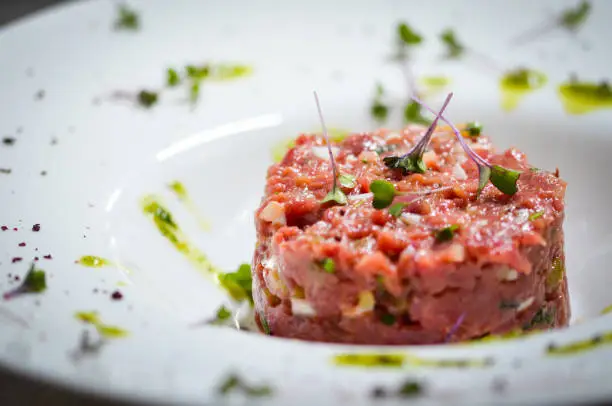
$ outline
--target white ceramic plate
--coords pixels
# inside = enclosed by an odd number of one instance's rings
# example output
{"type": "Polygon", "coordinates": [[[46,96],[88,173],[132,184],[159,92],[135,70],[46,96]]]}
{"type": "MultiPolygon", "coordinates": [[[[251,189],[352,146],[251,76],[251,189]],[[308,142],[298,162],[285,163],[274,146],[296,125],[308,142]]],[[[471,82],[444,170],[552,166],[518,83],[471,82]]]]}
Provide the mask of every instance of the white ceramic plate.
{"type": "MultiPolygon", "coordinates": [[[[117,5],[107,1],[87,1],[45,11],[0,30],[0,134],[17,138],[13,146],[0,145],[0,167],[12,169],[12,174],[0,174],[1,223],[10,229],[0,233],[0,289],[4,292],[17,285],[8,281],[25,273],[33,256],[47,273],[48,290],[0,303],[0,362],[4,367],[72,388],[149,402],[206,403],[217,400],[215,388],[233,370],[251,382],[273,385],[274,396],[259,400],[273,405],[327,403],[369,404],[374,385],[394,386],[406,378],[424,380],[426,391],[414,403],[553,403],[584,401],[611,397],[612,347],[604,345],[572,356],[552,357],[545,355],[548,343],[567,343],[612,331],[612,315],[598,315],[612,300],[610,191],[607,177],[612,171],[611,110],[576,116],[566,114],[557,96],[557,86],[573,72],[588,80],[606,79],[612,60],[609,47],[611,2],[593,1],[594,12],[576,37],[560,30],[522,47],[509,47],[510,38],[537,25],[574,1],[473,1],[469,2],[437,1],[226,1],[222,2],[145,0],[130,3],[140,14],[142,26],[136,33],[112,30],[117,5]],[[494,358],[495,364],[486,368],[436,368],[407,365],[399,369],[340,368],[330,363],[333,353],[365,349],[292,341],[210,326],[192,328],[193,323],[212,317],[226,296],[163,238],[140,209],[140,199],[151,192],[161,196],[187,235],[218,266],[229,271],[250,260],[254,241],[253,211],[259,203],[272,146],[287,137],[319,128],[311,90],[318,89],[328,124],[359,131],[375,128],[367,111],[376,81],[382,81],[394,98],[405,97],[402,75],[389,59],[395,24],[403,18],[425,36],[425,44],[415,55],[414,71],[419,75],[450,76],[455,97],[447,113],[456,121],[479,119],[501,147],[515,145],[527,152],[535,165],[549,169],[559,168],[567,182],[566,251],[574,321],[571,328],[513,341],[473,346],[404,347],[391,350],[429,359],[494,358]],[[255,74],[242,80],[206,85],[195,110],[184,104],[185,87],[163,93],[161,103],[150,110],[107,99],[113,91],[163,87],[166,68],[208,61],[234,61],[252,65],[255,74]],[[544,88],[526,97],[517,109],[509,113],[500,109],[499,73],[482,66],[477,59],[443,62],[437,35],[450,25],[466,43],[508,68],[524,65],[545,71],[550,80],[544,88]],[[125,328],[130,336],[109,341],[97,354],[75,361],[72,355],[86,326],[73,317],[78,311],[97,311],[103,322],[125,328]],[[184,183],[199,214],[211,222],[211,231],[202,231],[195,216],[165,186],[175,179],[184,183]],[[116,265],[90,269],[74,262],[84,254],[107,258],[116,265]],[[111,300],[114,290],[122,291],[123,300],[111,300]],[[495,390],[500,380],[506,381],[506,391],[495,390]],[[40,223],[39,233],[30,229],[40,223]]],[[[388,125],[399,127],[399,118],[388,125]]]]}

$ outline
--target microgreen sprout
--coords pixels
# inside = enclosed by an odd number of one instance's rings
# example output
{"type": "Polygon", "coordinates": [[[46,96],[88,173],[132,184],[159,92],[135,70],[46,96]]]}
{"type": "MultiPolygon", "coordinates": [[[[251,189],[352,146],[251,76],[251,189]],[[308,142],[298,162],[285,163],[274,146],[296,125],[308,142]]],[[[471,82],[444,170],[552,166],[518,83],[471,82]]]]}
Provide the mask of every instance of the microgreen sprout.
{"type": "Polygon", "coordinates": [[[465,50],[465,46],[457,39],[454,31],[450,28],[443,31],[440,35],[440,39],[446,48],[446,57],[450,59],[457,58],[461,56],[465,50]]]}
{"type": "MultiPolygon", "coordinates": [[[[490,163],[476,153],[468,146],[460,132],[452,123],[441,114],[439,114],[439,118],[450,126],[463,149],[471,160],[475,162],[479,170],[479,181],[477,195],[479,195],[489,180],[499,190],[505,194],[512,195],[517,192],[517,182],[521,172],[505,168],[499,165],[495,165],[490,163]]],[[[435,111],[413,95],[413,99],[422,105],[426,109],[435,114],[435,111]]]]}
{"type": "Polygon", "coordinates": [[[452,98],[453,94],[449,93],[440,111],[436,116],[423,137],[407,153],[402,156],[393,156],[385,157],[383,161],[387,167],[394,169],[401,169],[404,175],[411,173],[424,173],[427,169],[422,158],[426,150],[432,136],[436,128],[438,120],[452,98]]]}
{"type": "Polygon", "coordinates": [[[481,135],[482,130],[482,126],[478,121],[475,121],[467,123],[465,130],[466,130],[469,136],[473,137],[477,137],[481,135]]]}
{"type": "Polygon", "coordinates": [[[27,293],[38,293],[42,292],[47,289],[46,280],[46,275],[44,270],[36,269],[34,263],[32,263],[24,279],[22,284],[18,287],[8,292],[3,295],[4,300],[8,300],[13,298],[19,295],[27,293]]]}
{"type": "Polygon", "coordinates": [[[332,190],[325,196],[321,202],[323,204],[329,202],[334,202],[341,205],[347,204],[347,197],[338,186],[338,173],[334,156],[332,151],[331,144],[323,116],[317,92],[315,90],[314,95],[318,113],[320,119],[324,137],[327,145],[332,169],[333,183],[332,190]]]}
{"type": "Polygon", "coordinates": [[[394,197],[398,194],[393,184],[385,180],[378,179],[370,182],[370,191],[374,194],[373,203],[373,207],[376,209],[382,209],[390,206],[393,201],[394,197]]]}
{"type": "Polygon", "coordinates": [[[554,20],[543,26],[532,29],[520,35],[511,42],[515,45],[520,45],[545,34],[557,28],[565,29],[570,32],[576,32],[585,23],[591,12],[591,5],[589,1],[583,0],[574,7],[568,8],[564,10],[555,17],[554,20]]]}
{"type": "Polygon", "coordinates": [[[456,333],[463,322],[465,318],[466,314],[464,311],[458,318],[447,334],[445,338],[445,343],[448,343],[456,333]]]}

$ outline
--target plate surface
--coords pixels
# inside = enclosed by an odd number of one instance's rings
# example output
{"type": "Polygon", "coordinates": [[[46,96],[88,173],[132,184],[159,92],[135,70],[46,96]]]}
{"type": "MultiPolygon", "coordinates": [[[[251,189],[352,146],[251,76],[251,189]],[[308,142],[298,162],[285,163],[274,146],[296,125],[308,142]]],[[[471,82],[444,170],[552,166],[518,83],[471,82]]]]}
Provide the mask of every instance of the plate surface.
{"type": "MultiPolygon", "coordinates": [[[[586,80],[599,81],[609,75],[612,2],[593,1],[593,12],[576,36],[560,29],[522,46],[509,46],[509,41],[575,1],[472,1],[462,7],[455,1],[334,1],[315,0],[306,2],[229,0],[222,2],[145,0],[129,2],[139,13],[142,28],[135,32],[113,30],[116,5],[106,1],[78,2],[29,17],[0,31],[0,135],[16,139],[0,145],[0,167],[12,172],[0,174],[1,223],[9,228],[0,232],[0,291],[16,288],[35,256],[46,273],[48,290],[0,302],[0,364],[9,369],[78,389],[153,403],[212,403],[217,400],[216,387],[233,371],[251,382],[272,385],[275,393],[260,402],[278,405],[327,401],[369,405],[374,385],[394,386],[407,378],[425,381],[426,390],[414,403],[552,403],[594,400],[612,396],[609,377],[612,373],[612,314],[599,315],[610,304],[612,221],[608,203],[612,195],[605,179],[612,170],[612,112],[605,109],[582,115],[568,115],[557,95],[558,86],[573,72],[586,80]],[[447,115],[457,122],[478,119],[500,147],[516,146],[526,152],[536,166],[559,171],[569,183],[565,229],[568,274],[573,310],[573,325],[568,329],[490,344],[393,348],[421,359],[494,359],[494,365],[461,369],[406,365],[399,369],[364,369],[333,366],[332,355],[366,348],[318,344],[281,339],[212,326],[193,326],[211,317],[227,297],[214,283],[160,235],[141,207],[142,197],[153,194],[163,200],[191,243],[205,253],[215,265],[230,272],[251,258],[255,238],[253,212],[259,203],[274,145],[302,131],[319,131],[312,90],[317,88],[328,125],[362,132],[376,127],[368,112],[376,82],[383,82],[391,99],[406,97],[402,74],[389,58],[393,50],[394,26],[405,19],[426,38],[414,56],[413,70],[417,76],[449,76],[455,96],[447,115]],[[163,90],[159,103],[149,110],[111,96],[117,91],[163,88],[167,68],[208,61],[243,63],[253,67],[253,75],[232,81],[204,84],[195,108],[186,103],[187,86],[163,90]],[[545,87],[526,96],[512,112],[502,110],[499,83],[502,71],[522,65],[543,71],[549,78],[545,87]],[[83,331],[92,329],[75,318],[75,313],[97,311],[102,322],[127,330],[127,337],[112,339],[95,354],[74,358],[83,331]],[[443,60],[438,35],[445,27],[453,27],[470,48],[496,62],[494,68],[475,57],[452,61],[443,60]],[[586,339],[604,333],[598,348],[562,357],[546,356],[546,346],[586,339]],[[180,201],[167,186],[177,179],[188,189],[191,205],[180,201]],[[74,262],[85,255],[106,258],[111,264],[93,269],[74,262]],[[111,299],[114,291],[122,292],[122,300],[111,299]],[[211,228],[203,230],[200,220],[206,220],[211,228]]],[[[387,126],[400,128],[399,116],[391,118],[387,126]]],[[[443,92],[430,99],[439,105],[443,92]]]]}

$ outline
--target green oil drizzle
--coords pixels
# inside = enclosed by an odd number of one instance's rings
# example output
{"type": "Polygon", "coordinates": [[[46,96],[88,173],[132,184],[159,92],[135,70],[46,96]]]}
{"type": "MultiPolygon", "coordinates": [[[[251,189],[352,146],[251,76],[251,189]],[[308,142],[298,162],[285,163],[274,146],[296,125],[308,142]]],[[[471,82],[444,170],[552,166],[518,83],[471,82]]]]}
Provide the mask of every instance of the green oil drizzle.
{"type": "Polygon", "coordinates": [[[526,69],[518,69],[513,71],[512,71],[503,76],[500,82],[500,87],[502,94],[502,108],[506,111],[511,111],[515,109],[526,95],[543,87],[547,82],[547,78],[545,74],[538,71],[526,69]]]}
{"type": "Polygon", "coordinates": [[[392,353],[346,353],[335,355],[332,360],[335,365],[342,366],[346,366],[370,368],[400,368],[406,366],[441,368],[466,368],[470,367],[479,368],[491,366],[493,361],[489,359],[426,359],[408,354],[392,353]]]}
{"type": "Polygon", "coordinates": [[[222,81],[232,80],[244,77],[249,76],[254,72],[252,66],[236,64],[238,65],[222,64],[217,65],[213,65],[209,77],[211,80],[222,81]]]}
{"type": "Polygon", "coordinates": [[[93,311],[91,312],[78,312],[75,314],[75,318],[87,324],[94,326],[100,335],[105,338],[121,338],[127,336],[128,332],[120,327],[104,324],[100,319],[97,312],[93,311]]]}
{"type": "Polygon", "coordinates": [[[450,78],[443,76],[424,76],[419,79],[419,82],[423,87],[424,92],[426,96],[430,96],[438,93],[444,90],[451,82],[450,78]]]}
{"type": "Polygon", "coordinates": [[[589,113],[597,110],[606,109],[612,109],[612,89],[607,82],[595,83],[573,81],[571,80],[559,86],[559,93],[563,106],[567,113],[576,115],[589,113]]]}
{"type": "Polygon", "coordinates": [[[208,260],[204,253],[190,243],[185,235],[174,220],[170,212],[161,204],[159,199],[152,195],[148,195],[142,201],[142,209],[145,214],[150,217],[160,233],[203,274],[209,276],[215,276],[221,272],[208,260]]]}
{"type": "Polygon", "coordinates": [[[560,356],[573,355],[579,353],[593,350],[601,346],[612,344],[612,332],[608,332],[600,334],[588,339],[577,341],[562,345],[551,345],[547,348],[546,353],[549,356],[560,356]]]}
{"type": "Polygon", "coordinates": [[[76,261],[79,264],[86,267],[96,268],[100,268],[106,266],[112,266],[113,264],[112,262],[106,259],[97,256],[87,255],[83,256],[76,261]]]}
{"type": "Polygon", "coordinates": [[[209,222],[202,216],[197,206],[190,197],[185,187],[180,181],[174,181],[168,184],[168,188],[173,192],[185,207],[196,219],[200,228],[206,231],[210,231],[211,227],[209,222]]]}

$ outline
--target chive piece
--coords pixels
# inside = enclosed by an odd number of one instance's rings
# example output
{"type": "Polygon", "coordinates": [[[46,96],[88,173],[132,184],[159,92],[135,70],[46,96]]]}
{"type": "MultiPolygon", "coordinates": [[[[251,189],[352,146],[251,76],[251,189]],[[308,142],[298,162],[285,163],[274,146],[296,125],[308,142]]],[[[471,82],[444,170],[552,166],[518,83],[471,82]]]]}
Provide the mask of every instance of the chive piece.
{"type": "Polygon", "coordinates": [[[531,214],[528,218],[529,221],[533,221],[537,219],[542,217],[546,211],[542,210],[541,211],[535,212],[531,214]]]}
{"type": "Polygon", "coordinates": [[[387,207],[391,204],[393,200],[396,195],[396,191],[394,185],[387,181],[378,179],[370,182],[370,190],[374,196],[373,203],[373,207],[377,209],[382,209],[387,207]]]}
{"type": "Polygon", "coordinates": [[[241,301],[246,300],[253,304],[252,289],[252,278],[250,264],[241,264],[235,272],[217,274],[218,282],[229,294],[234,300],[241,301]]]}
{"type": "Polygon", "coordinates": [[[115,29],[120,30],[135,30],[139,29],[140,23],[138,14],[127,6],[123,4],[119,5],[118,12],[117,20],[115,22],[115,29]]]}
{"type": "Polygon", "coordinates": [[[389,214],[390,214],[394,217],[399,217],[401,214],[403,210],[407,205],[406,203],[400,202],[392,205],[389,209],[389,214]]]}
{"type": "Polygon", "coordinates": [[[412,397],[421,394],[423,391],[423,387],[419,382],[408,380],[402,384],[398,390],[398,395],[401,397],[412,397]]]}
{"type": "Polygon", "coordinates": [[[410,173],[425,173],[427,169],[422,159],[423,155],[425,152],[437,125],[438,120],[450,101],[454,93],[449,93],[446,98],[444,103],[441,109],[429,126],[425,134],[414,147],[413,147],[405,154],[399,157],[397,156],[393,156],[385,157],[383,160],[386,166],[392,169],[401,169],[403,174],[406,175],[410,173]]]}
{"type": "Polygon", "coordinates": [[[264,334],[269,335],[271,335],[271,331],[265,316],[260,313],[259,318],[264,334]]]}
{"type": "Polygon", "coordinates": [[[345,205],[349,202],[346,196],[338,186],[338,173],[334,156],[332,150],[330,140],[323,116],[317,92],[315,90],[314,95],[315,101],[323,132],[324,137],[326,141],[327,146],[332,169],[333,186],[330,192],[325,196],[321,202],[322,204],[333,201],[341,205],[345,205]]]}
{"type": "Polygon", "coordinates": [[[477,137],[481,135],[482,129],[482,125],[477,121],[473,121],[475,122],[468,122],[466,126],[466,130],[470,136],[475,137],[477,137]]]}
{"type": "Polygon", "coordinates": [[[422,36],[416,32],[404,22],[401,22],[397,27],[397,34],[400,41],[402,45],[411,46],[421,44],[423,40],[422,36]]]}
{"type": "Polygon", "coordinates": [[[461,56],[465,50],[464,45],[460,43],[457,39],[455,34],[453,30],[449,28],[441,33],[440,38],[442,42],[446,47],[446,57],[450,59],[457,58],[461,56]]]}
{"type": "Polygon", "coordinates": [[[354,176],[350,174],[344,174],[344,173],[339,176],[338,180],[341,186],[348,188],[354,188],[357,184],[355,176],[354,176]]]}
{"type": "Polygon", "coordinates": [[[395,324],[396,320],[395,316],[391,314],[387,313],[386,313],[382,315],[380,321],[384,324],[390,326],[394,324],[395,324]]]}
{"type": "Polygon", "coordinates": [[[167,69],[167,86],[171,87],[175,87],[176,86],[180,83],[180,79],[179,75],[175,69],[171,68],[167,69]]]}
{"type": "Polygon", "coordinates": [[[404,111],[404,120],[406,123],[410,123],[426,125],[430,125],[431,121],[426,118],[422,115],[422,107],[417,103],[413,101],[409,101],[406,105],[404,111]]]}
{"type": "Polygon", "coordinates": [[[335,263],[333,259],[331,258],[327,258],[322,261],[321,266],[327,273],[331,273],[331,274],[335,273],[335,263]]]}
{"type": "Polygon", "coordinates": [[[446,242],[452,240],[456,231],[460,228],[457,224],[454,224],[436,231],[435,234],[435,238],[437,242],[446,242]]]}
{"type": "Polygon", "coordinates": [[[143,90],[138,93],[137,97],[138,103],[142,106],[146,108],[150,108],[158,102],[158,94],[159,93],[145,90],[143,90]]]}

